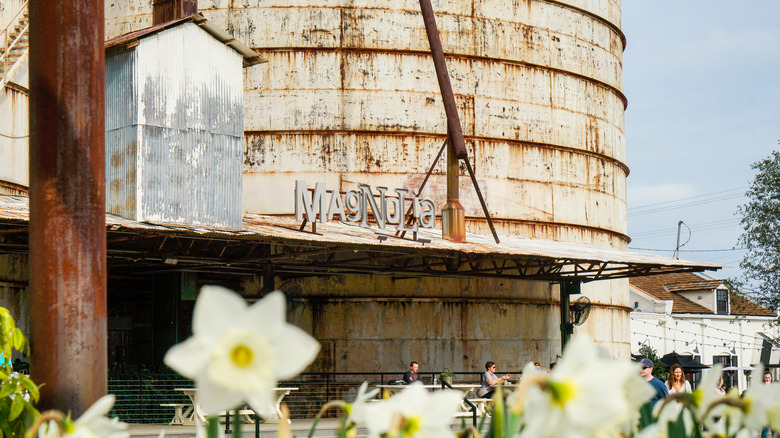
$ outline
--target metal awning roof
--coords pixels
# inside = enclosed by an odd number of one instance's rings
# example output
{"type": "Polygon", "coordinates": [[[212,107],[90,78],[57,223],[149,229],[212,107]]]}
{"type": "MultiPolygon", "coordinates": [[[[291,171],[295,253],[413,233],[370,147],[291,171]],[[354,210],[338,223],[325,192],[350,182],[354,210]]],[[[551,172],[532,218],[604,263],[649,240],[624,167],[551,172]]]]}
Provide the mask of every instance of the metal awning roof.
{"type": "MultiPolygon", "coordinates": [[[[374,274],[401,277],[484,277],[555,281],[589,281],[676,272],[715,270],[722,266],[590,245],[504,236],[498,245],[490,236],[468,235],[466,244],[442,240],[440,230],[420,230],[416,240],[395,237],[393,231],[363,228],[338,222],[318,224],[316,233],[299,231],[300,223],[289,217],[249,214],[244,215],[242,229],[238,230],[139,222],[106,214],[109,275],[140,275],[173,271],[206,272],[239,275],[262,272],[270,266],[277,275],[302,276],[338,274],[374,274]]],[[[27,252],[28,197],[0,196],[0,253],[27,252]]]]}

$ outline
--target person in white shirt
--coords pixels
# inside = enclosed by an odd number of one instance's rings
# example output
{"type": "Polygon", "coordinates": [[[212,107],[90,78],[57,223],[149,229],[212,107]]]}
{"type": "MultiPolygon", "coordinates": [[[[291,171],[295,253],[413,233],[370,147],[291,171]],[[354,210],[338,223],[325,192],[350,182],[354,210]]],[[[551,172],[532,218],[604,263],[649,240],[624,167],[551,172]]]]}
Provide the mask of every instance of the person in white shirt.
{"type": "Polygon", "coordinates": [[[670,394],[682,392],[691,393],[692,389],[690,383],[686,380],[685,374],[680,364],[675,364],[670,368],[668,380],[665,383],[666,388],[670,394]]]}

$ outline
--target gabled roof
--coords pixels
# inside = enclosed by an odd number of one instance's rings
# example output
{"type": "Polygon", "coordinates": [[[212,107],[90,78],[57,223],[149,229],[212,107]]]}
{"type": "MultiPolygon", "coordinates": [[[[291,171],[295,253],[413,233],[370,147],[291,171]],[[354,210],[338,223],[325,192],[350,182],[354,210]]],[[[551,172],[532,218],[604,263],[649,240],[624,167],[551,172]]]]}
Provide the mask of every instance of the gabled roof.
{"type": "Polygon", "coordinates": [[[197,25],[216,39],[242,55],[244,66],[246,67],[267,61],[256,52],[242,42],[233,38],[230,34],[207,21],[200,13],[162,23],[157,25],[120,35],[105,42],[105,49],[123,45],[130,47],[139,40],[154,34],[163,30],[172,28],[187,23],[191,22],[197,25]]]}
{"type": "Polygon", "coordinates": [[[723,280],[709,280],[705,281],[695,281],[688,283],[667,284],[666,287],[670,292],[695,291],[700,290],[711,290],[716,288],[724,283],[723,280]]]}
{"type": "MultiPolygon", "coordinates": [[[[677,293],[678,292],[704,290],[712,290],[723,284],[725,280],[711,280],[705,279],[695,273],[689,272],[682,272],[647,276],[643,277],[632,277],[629,281],[631,286],[660,300],[671,300],[673,304],[672,313],[715,314],[712,310],[692,301],[677,293]]],[[[731,315],[758,316],[776,316],[776,314],[754,303],[737,293],[731,292],[730,297],[731,315]]]]}
{"type": "Polygon", "coordinates": [[[776,317],[777,315],[773,312],[754,303],[742,296],[733,292],[730,296],[730,302],[731,314],[736,315],[766,316],[776,317]]]}

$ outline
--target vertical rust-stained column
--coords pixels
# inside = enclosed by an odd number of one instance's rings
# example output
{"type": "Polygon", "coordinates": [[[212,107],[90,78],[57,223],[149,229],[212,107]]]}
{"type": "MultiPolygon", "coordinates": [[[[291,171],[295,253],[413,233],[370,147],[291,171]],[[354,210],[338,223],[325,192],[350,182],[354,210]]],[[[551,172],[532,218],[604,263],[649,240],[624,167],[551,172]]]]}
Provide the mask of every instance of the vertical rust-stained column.
{"type": "Polygon", "coordinates": [[[447,202],[442,211],[442,230],[443,238],[455,242],[465,242],[465,212],[459,201],[458,159],[468,159],[467,152],[454,96],[433,11],[430,0],[419,0],[429,43],[446,113],[449,143],[447,157],[447,202]]]}
{"type": "Polygon", "coordinates": [[[31,376],[37,383],[42,384],[40,410],[55,408],[72,413],[76,419],[98,398],[107,392],[106,317],[106,271],[104,101],[104,0],[30,0],[30,232],[31,340],[31,376]]]}

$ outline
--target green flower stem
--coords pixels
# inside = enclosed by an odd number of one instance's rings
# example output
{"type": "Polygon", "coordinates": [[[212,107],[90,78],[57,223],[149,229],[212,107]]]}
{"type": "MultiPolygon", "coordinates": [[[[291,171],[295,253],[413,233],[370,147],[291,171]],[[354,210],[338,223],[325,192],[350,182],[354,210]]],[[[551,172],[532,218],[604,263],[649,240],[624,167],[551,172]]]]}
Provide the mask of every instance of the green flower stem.
{"type": "Polygon", "coordinates": [[[233,421],[233,430],[234,428],[233,437],[236,438],[241,438],[242,434],[241,426],[242,424],[241,420],[239,417],[240,407],[236,407],[234,410],[233,421]]]}
{"type": "Polygon", "coordinates": [[[207,434],[208,438],[219,438],[219,429],[220,425],[218,416],[209,416],[207,419],[207,434]]]}
{"type": "Polygon", "coordinates": [[[492,438],[505,438],[505,411],[504,400],[502,390],[502,385],[497,385],[492,398],[493,400],[493,408],[492,427],[493,429],[492,438]]]}

